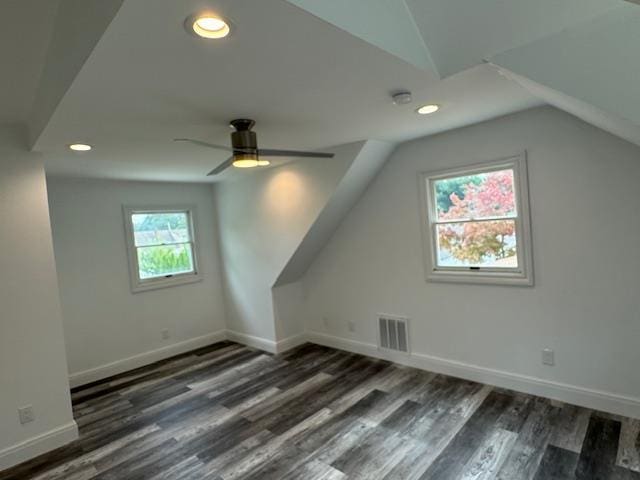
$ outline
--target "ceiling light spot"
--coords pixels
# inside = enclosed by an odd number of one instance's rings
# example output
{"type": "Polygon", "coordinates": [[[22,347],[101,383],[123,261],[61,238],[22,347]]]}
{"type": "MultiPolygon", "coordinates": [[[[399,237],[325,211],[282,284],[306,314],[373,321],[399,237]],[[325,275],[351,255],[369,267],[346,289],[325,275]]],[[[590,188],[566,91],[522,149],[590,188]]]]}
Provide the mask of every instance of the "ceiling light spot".
{"type": "Polygon", "coordinates": [[[258,166],[268,166],[270,165],[270,161],[268,160],[261,159],[259,160],[258,161],[258,166]]]}
{"type": "Polygon", "coordinates": [[[92,146],[87,144],[75,143],[76,144],[71,144],[68,146],[70,150],[80,152],[84,152],[92,150],[92,146]]]}
{"type": "Polygon", "coordinates": [[[429,104],[421,107],[416,110],[417,113],[421,115],[426,115],[434,113],[438,111],[440,107],[436,104],[429,104]]]}
{"type": "Polygon", "coordinates": [[[230,32],[230,27],[228,22],[217,16],[209,14],[202,14],[189,17],[186,23],[187,28],[200,37],[208,39],[220,39],[226,37],[230,32]]]}
{"type": "Polygon", "coordinates": [[[257,155],[250,153],[246,154],[235,154],[234,157],[233,166],[239,168],[251,168],[256,167],[260,165],[257,155]]]}

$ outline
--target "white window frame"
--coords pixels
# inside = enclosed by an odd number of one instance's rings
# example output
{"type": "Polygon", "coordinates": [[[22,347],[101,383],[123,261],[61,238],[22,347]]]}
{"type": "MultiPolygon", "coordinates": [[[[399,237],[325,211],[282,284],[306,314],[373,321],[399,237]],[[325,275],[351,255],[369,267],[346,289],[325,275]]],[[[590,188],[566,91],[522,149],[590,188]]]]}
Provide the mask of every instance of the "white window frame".
{"type": "Polygon", "coordinates": [[[533,271],[532,244],[526,151],[514,156],[493,161],[480,163],[467,166],[434,172],[423,172],[419,174],[422,238],[426,280],[433,282],[445,282],[525,286],[532,286],[534,282],[533,271]],[[437,247],[436,212],[437,206],[435,195],[434,182],[438,180],[487,172],[504,170],[513,168],[517,217],[515,218],[518,267],[513,269],[484,267],[444,267],[437,264],[437,247]]]}
{"type": "Polygon", "coordinates": [[[202,280],[202,275],[198,263],[198,245],[195,224],[195,206],[147,207],[139,207],[123,206],[125,228],[130,278],[131,288],[132,292],[135,293],[197,282],[202,280]],[[132,214],[146,214],[173,213],[186,213],[188,218],[194,270],[192,272],[175,274],[161,277],[146,279],[141,279],[139,273],[138,258],[133,229],[132,214]]]}

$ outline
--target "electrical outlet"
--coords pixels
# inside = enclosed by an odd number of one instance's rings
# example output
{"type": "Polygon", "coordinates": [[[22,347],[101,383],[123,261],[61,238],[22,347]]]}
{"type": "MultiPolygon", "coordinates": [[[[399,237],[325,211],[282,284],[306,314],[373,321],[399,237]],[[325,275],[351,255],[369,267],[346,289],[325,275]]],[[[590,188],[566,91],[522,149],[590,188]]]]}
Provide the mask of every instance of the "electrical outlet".
{"type": "Polygon", "coordinates": [[[351,321],[348,321],[348,328],[349,332],[355,332],[356,329],[355,322],[351,321]]]}
{"type": "Polygon", "coordinates": [[[170,334],[168,329],[163,329],[161,333],[162,337],[162,339],[166,340],[170,338],[170,334]]]}
{"type": "Polygon", "coordinates": [[[19,420],[21,424],[29,423],[35,421],[35,416],[32,404],[18,408],[19,420]]]}
{"type": "Polygon", "coordinates": [[[542,362],[544,365],[551,366],[555,365],[554,352],[552,349],[546,348],[542,350],[542,362]]]}

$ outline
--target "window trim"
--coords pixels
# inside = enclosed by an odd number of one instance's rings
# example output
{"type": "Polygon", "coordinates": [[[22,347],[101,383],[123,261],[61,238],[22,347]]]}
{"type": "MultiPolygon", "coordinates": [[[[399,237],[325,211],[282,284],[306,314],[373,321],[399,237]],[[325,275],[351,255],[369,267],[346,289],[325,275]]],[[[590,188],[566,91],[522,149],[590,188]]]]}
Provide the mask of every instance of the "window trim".
{"type": "Polygon", "coordinates": [[[428,282],[444,282],[499,285],[534,286],[531,224],[526,151],[519,154],[501,159],[443,170],[418,173],[421,211],[420,218],[425,277],[428,282]],[[441,179],[500,170],[513,169],[517,217],[515,219],[517,244],[518,268],[506,270],[493,268],[443,267],[437,266],[436,208],[433,183],[441,179]]]}
{"type": "Polygon", "coordinates": [[[199,267],[199,261],[197,231],[195,225],[196,221],[196,209],[193,205],[162,207],[141,207],[124,205],[123,211],[130,280],[131,292],[136,293],[198,282],[202,280],[202,273],[199,267]],[[188,217],[189,229],[191,241],[194,272],[174,274],[169,277],[159,277],[148,279],[141,279],[139,275],[138,255],[133,232],[132,215],[143,213],[186,213],[188,217]]]}

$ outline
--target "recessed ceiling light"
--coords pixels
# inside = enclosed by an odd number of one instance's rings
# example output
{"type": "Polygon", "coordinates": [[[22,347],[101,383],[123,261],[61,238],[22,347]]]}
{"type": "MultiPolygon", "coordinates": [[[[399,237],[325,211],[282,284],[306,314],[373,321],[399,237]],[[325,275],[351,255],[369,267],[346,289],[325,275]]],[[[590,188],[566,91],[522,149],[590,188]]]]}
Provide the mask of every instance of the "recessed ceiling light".
{"type": "Polygon", "coordinates": [[[230,32],[230,26],[228,22],[216,15],[205,13],[203,14],[193,15],[187,18],[185,25],[188,30],[200,37],[208,39],[220,39],[226,37],[230,32]]]}
{"type": "Polygon", "coordinates": [[[429,104],[421,107],[417,109],[417,113],[421,115],[425,115],[434,113],[438,111],[440,107],[436,104],[429,104]]]}
{"type": "Polygon", "coordinates": [[[92,148],[92,146],[87,144],[75,143],[77,144],[70,144],[68,148],[74,151],[81,152],[90,151],[92,148]]]}
{"type": "Polygon", "coordinates": [[[268,166],[270,165],[270,161],[268,160],[261,159],[259,160],[258,161],[258,166],[268,166]]]}

